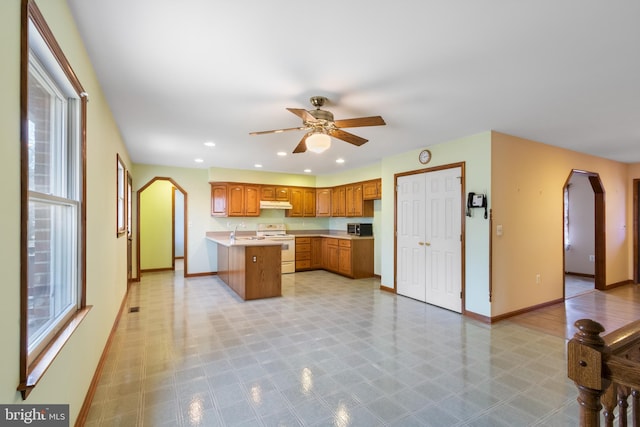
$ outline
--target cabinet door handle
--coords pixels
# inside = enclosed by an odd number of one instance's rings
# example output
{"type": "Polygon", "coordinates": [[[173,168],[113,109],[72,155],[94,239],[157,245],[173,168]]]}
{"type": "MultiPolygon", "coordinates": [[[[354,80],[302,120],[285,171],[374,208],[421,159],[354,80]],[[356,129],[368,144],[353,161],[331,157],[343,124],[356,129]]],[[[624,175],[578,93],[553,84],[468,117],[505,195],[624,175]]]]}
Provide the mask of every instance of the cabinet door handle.
{"type": "Polygon", "coordinates": [[[428,242],[423,242],[421,241],[417,243],[421,246],[430,246],[432,245],[428,242]]]}
{"type": "Polygon", "coordinates": [[[425,243],[421,241],[417,243],[421,246],[424,246],[425,244],[425,243]]]}

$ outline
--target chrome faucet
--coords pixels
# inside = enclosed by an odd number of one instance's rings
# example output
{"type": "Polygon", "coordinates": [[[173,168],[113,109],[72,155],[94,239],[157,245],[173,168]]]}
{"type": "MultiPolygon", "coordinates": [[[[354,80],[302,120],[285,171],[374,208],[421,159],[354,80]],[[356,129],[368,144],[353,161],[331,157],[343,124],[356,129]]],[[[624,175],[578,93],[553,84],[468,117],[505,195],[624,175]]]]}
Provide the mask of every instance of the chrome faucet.
{"type": "Polygon", "coordinates": [[[235,241],[237,233],[237,230],[238,226],[241,226],[241,223],[239,223],[235,225],[234,229],[235,230],[231,232],[230,237],[230,241],[235,241]]]}

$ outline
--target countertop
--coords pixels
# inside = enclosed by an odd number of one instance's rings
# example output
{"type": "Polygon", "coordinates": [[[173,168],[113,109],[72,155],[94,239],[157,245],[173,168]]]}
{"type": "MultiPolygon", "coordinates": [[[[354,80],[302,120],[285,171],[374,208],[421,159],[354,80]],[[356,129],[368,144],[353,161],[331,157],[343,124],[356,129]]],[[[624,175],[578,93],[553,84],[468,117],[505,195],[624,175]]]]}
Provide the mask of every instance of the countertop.
{"type": "Polygon", "coordinates": [[[298,238],[303,237],[317,237],[334,238],[352,240],[370,240],[374,239],[374,236],[358,236],[347,233],[343,231],[323,230],[313,230],[309,231],[305,230],[297,230],[299,231],[292,230],[287,233],[294,235],[298,238]]]}
{"type": "Polygon", "coordinates": [[[281,246],[283,242],[265,239],[252,239],[250,235],[241,235],[232,241],[229,237],[229,233],[225,232],[221,233],[217,232],[208,232],[206,236],[207,239],[225,247],[250,246],[281,246]]]}
{"type": "MultiPolygon", "coordinates": [[[[244,231],[238,233],[237,238],[232,242],[229,238],[231,232],[206,232],[206,238],[216,243],[227,247],[236,246],[267,246],[280,245],[281,242],[265,239],[255,239],[255,232],[244,231]]],[[[287,233],[296,237],[317,237],[334,238],[352,240],[372,240],[375,236],[357,236],[349,234],[343,231],[325,230],[288,230],[287,233]]]]}

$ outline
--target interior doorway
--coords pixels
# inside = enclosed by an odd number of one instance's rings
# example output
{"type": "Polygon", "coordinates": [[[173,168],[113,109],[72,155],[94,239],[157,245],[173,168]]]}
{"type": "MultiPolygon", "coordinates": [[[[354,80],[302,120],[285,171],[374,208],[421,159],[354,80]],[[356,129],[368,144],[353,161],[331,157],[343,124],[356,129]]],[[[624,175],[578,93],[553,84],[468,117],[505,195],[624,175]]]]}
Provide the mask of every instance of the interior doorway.
{"type": "Polygon", "coordinates": [[[188,239],[186,218],[187,214],[187,199],[188,195],[184,189],[171,178],[163,177],[155,177],[137,191],[137,222],[136,235],[138,244],[136,254],[138,278],[143,272],[169,270],[175,270],[176,260],[176,248],[182,252],[180,261],[182,277],[186,277],[188,273],[188,239]],[[181,218],[176,224],[176,215],[181,218]],[[181,240],[177,247],[176,240],[181,240]]]}
{"type": "Polygon", "coordinates": [[[184,196],[183,192],[174,187],[173,190],[173,198],[172,202],[173,208],[173,221],[174,251],[173,256],[175,274],[181,273],[182,275],[184,271],[184,253],[185,221],[184,196]]]}
{"type": "Polygon", "coordinates": [[[563,287],[563,294],[565,299],[585,293],[595,289],[605,289],[605,268],[604,209],[604,190],[599,177],[597,173],[578,170],[572,170],[564,186],[563,233],[563,259],[564,276],[563,287]]]}

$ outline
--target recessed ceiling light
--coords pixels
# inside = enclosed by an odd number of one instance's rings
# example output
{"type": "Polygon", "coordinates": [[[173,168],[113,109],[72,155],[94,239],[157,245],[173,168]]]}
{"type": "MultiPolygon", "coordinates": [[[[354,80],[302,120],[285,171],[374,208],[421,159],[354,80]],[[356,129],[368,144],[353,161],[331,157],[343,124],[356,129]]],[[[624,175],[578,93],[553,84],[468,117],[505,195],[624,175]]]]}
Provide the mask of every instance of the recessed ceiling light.
{"type": "Polygon", "coordinates": [[[276,155],[281,156],[286,156],[287,154],[286,152],[282,151],[276,153],[278,154],[276,155]]]}
{"type": "Polygon", "coordinates": [[[254,164],[254,167],[258,168],[262,168],[262,164],[254,164]]]}
{"type": "Polygon", "coordinates": [[[205,146],[210,147],[214,147],[216,144],[215,143],[211,141],[208,141],[204,143],[205,146]]]}
{"type": "Polygon", "coordinates": [[[339,158],[336,160],[336,164],[337,163],[341,164],[345,162],[345,160],[341,158],[339,158]]]}
{"type": "Polygon", "coordinates": [[[200,158],[197,158],[193,160],[197,163],[203,163],[204,161],[204,160],[200,158]]]}
{"type": "Polygon", "coordinates": [[[304,172],[306,173],[310,173],[311,171],[311,169],[305,169],[304,172]]]}

